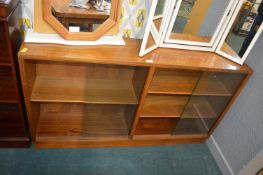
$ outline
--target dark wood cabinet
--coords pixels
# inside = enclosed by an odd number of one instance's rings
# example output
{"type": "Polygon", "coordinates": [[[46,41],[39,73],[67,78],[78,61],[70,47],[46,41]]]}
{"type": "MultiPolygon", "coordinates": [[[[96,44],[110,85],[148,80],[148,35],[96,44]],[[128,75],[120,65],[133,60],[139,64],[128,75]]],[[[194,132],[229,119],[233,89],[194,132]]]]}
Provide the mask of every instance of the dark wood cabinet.
{"type": "Polygon", "coordinates": [[[22,41],[21,30],[20,31],[21,8],[20,1],[16,0],[0,0],[0,147],[28,147],[30,144],[29,134],[26,117],[26,113],[21,90],[21,84],[19,76],[18,66],[17,61],[17,53],[22,41]]]}

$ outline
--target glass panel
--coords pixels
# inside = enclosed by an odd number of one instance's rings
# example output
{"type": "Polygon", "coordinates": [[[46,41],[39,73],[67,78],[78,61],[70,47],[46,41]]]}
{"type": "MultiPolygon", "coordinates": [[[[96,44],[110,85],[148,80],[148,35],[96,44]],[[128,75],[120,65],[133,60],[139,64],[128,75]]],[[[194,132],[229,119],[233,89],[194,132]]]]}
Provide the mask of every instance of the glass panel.
{"type": "Polygon", "coordinates": [[[4,25],[0,25],[0,63],[3,62],[9,62],[9,58],[8,49],[7,42],[4,29],[4,25]]]}
{"type": "Polygon", "coordinates": [[[156,118],[140,118],[138,123],[136,127],[135,134],[138,135],[152,135],[167,134],[171,134],[175,125],[178,120],[178,118],[161,118],[163,117],[158,118],[154,117],[156,118]]]}
{"type": "Polygon", "coordinates": [[[71,32],[92,32],[94,31],[103,23],[109,18],[111,9],[111,0],[95,0],[97,1],[91,0],[56,0],[52,0],[52,13],[55,18],[67,29],[71,32]]]}
{"type": "Polygon", "coordinates": [[[215,33],[217,28],[218,28],[220,23],[231,0],[222,0],[218,1],[214,0],[204,0],[200,1],[194,0],[182,0],[177,16],[175,20],[171,29],[171,34],[168,39],[176,40],[180,40],[196,42],[209,43],[215,33]]]}
{"type": "Polygon", "coordinates": [[[166,7],[166,2],[168,1],[164,0],[159,0],[157,3],[156,10],[154,15],[153,22],[157,30],[160,31],[160,27],[163,19],[164,12],[166,7]]]}
{"type": "Polygon", "coordinates": [[[259,28],[262,23],[263,17],[263,5],[262,0],[244,0],[241,9],[240,9],[234,22],[221,49],[221,51],[237,59],[241,59],[244,55],[252,41],[258,31],[259,28]]]}
{"type": "Polygon", "coordinates": [[[142,56],[152,51],[158,47],[158,43],[160,38],[159,31],[160,30],[163,17],[163,14],[165,6],[165,0],[152,0],[151,2],[150,0],[151,6],[150,13],[148,14],[148,18],[146,27],[142,44],[141,46],[139,55],[142,56]]]}
{"type": "Polygon", "coordinates": [[[67,103],[40,103],[40,116],[38,122],[37,133],[38,137],[65,137],[65,132],[68,137],[77,137],[83,139],[107,138],[116,137],[122,137],[127,139],[136,106],[132,105],[117,105],[109,104],[105,105],[99,104],[89,104],[67,103]]]}
{"type": "Polygon", "coordinates": [[[225,109],[232,97],[235,93],[240,85],[245,76],[245,75],[241,74],[221,73],[209,73],[205,72],[201,77],[193,93],[193,94],[188,102],[180,119],[176,125],[174,131],[174,135],[206,135],[219,117],[225,109]]]}
{"type": "Polygon", "coordinates": [[[152,93],[173,94],[184,94],[191,95],[200,77],[201,73],[202,72],[196,71],[184,70],[164,69],[159,69],[161,68],[157,69],[155,73],[148,92],[152,93]]]}
{"type": "Polygon", "coordinates": [[[198,134],[196,135],[203,134],[207,134],[208,132],[225,108],[228,102],[231,98],[232,97],[218,96],[192,96],[187,105],[185,109],[181,118],[177,124],[174,131],[174,134],[198,134]]]}
{"type": "Polygon", "coordinates": [[[150,32],[148,37],[147,40],[146,46],[145,49],[146,50],[154,46],[155,46],[155,41],[151,32],[150,32]]]}

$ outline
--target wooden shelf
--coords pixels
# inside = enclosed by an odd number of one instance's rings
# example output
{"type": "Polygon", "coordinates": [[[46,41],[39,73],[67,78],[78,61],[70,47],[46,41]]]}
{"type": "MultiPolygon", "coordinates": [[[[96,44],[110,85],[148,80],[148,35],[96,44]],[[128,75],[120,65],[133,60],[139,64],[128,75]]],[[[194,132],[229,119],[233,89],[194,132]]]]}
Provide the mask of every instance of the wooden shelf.
{"type": "MultiPolygon", "coordinates": [[[[11,64],[9,59],[10,59],[9,53],[8,52],[8,48],[6,44],[8,42],[4,40],[0,40],[0,64],[4,64],[7,63],[11,64]]],[[[1,30],[0,32],[1,34],[1,30]]],[[[3,37],[2,35],[1,37],[3,37]]]]}
{"type": "Polygon", "coordinates": [[[132,82],[128,80],[115,80],[93,79],[66,78],[58,78],[42,77],[38,76],[35,81],[35,83],[33,88],[31,97],[31,101],[38,102],[68,102],[89,103],[112,104],[136,104],[138,103],[136,95],[134,91],[132,82]]]}
{"type": "Polygon", "coordinates": [[[201,73],[197,71],[186,71],[182,70],[164,69],[157,69],[154,75],[153,80],[148,93],[172,94],[184,94],[188,95],[192,94],[194,88],[199,78],[201,73]]]}
{"type": "Polygon", "coordinates": [[[0,60],[0,66],[5,66],[12,67],[12,64],[7,62],[1,62],[0,60]]]}
{"type": "Polygon", "coordinates": [[[180,118],[140,118],[135,131],[135,135],[151,135],[168,134],[172,134],[173,130],[176,125],[176,124],[179,119],[180,118]]]}
{"type": "Polygon", "coordinates": [[[177,135],[165,134],[161,134],[157,135],[159,134],[151,135],[147,134],[145,135],[134,135],[133,139],[136,140],[141,140],[158,139],[163,139],[167,140],[172,139],[185,139],[202,138],[207,138],[208,136],[208,134],[193,134],[189,135],[181,134],[182,135],[178,134],[177,135]]]}
{"type": "Polygon", "coordinates": [[[14,82],[12,78],[1,78],[0,76],[0,101],[2,102],[6,102],[15,103],[19,101],[18,94],[15,87],[14,82]]]}
{"type": "Polygon", "coordinates": [[[205,97],[199,96],[197,97],[191,97],[191,98],[186,106],[184,111],[182,115],[183,118],[217,118],[218,116],[211,105],[206,99],[205,97]]]}
{"type": "Polygon", "coordinates": [[[84,140],[89,139],[112,138],[124,138],[128,139],[128,132],[129,130],[126,119],[127,116],[126,111],[128,107],[124,105],[95,105],[73,104],[45,103],[47,104],[42,103],[40,109],[40,116],[38,124],[37,133],[37,140],[49,139],[66,140],[77,139],[84,140]]]}
{"type": "Polygon", "coordinates": [[[142,117],[180,117],[187,102],[189,98],[189,96],[183,95],[148,95],[145,101],[141,116],[142,117]]]}
{"type": "Polygon", "coordinates": [[[177,123],[174,129],[173,134],[176,135],[190,135],[203,134],[207,134],[209,130],[214,123],[214,120],[212,119],[208,119],[204,120],[195,118],[194,119],[186,118],[181,118],[177,123]]]}
{"type": "Polygon", "coordinates": [[[193,94],[196,95],[209,95],[214,96],[212,95],[219,96],[232,96],[235,91],[236,91],[236,87],[238,87],[241,82],[241,81],[243,78],[243,76],[235,74],[230,74],[216,73],[206,72],[205,74],[204,72],[193,94]],[[234,75],[237,78],[233,78],[234,75]],[[234,81],[234,83],[232,82],[230,81],[234,81]],[[232,85],[231,87],[229,86],[232,85]]]}

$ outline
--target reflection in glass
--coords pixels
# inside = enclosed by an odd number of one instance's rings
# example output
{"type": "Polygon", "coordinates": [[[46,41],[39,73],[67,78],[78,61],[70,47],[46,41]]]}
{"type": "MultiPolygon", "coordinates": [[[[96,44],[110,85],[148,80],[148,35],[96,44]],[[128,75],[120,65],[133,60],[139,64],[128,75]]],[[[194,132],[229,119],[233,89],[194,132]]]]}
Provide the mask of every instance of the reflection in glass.
{"type": "Polygon", "coordinates": [[[258,29],[262,23],[263,17],[263,5],[262,0],[245,0],[231,29],[226,39],[226,43],[222,47],[221,51],[225,52],[233,56],[234,57],[243,57],[243,56],[258,30],[258,29]]]}
{"type": "Polygon", "coordinates": [[[165,6],[165,4],[166,0],[158,0],[156,8],[155,15],[153,16],[163,15],[164,10],[165,6]]]}
{"type": "Polygon", "coordinates": [[[225,13],[225,11],[229,4],[230,0],[204,0],[200,1],[194,0],[182,0],[180,7],[171,31],[170,39],[179,40],[184,40],[196,42],[200,42],[209,43],[217,29],[225,13]]]}
{"type": "Polygon", "coordinates": [[[145,48],[146,50],[154,46],[155,46],[155,41],[151,32],[150,32],[148,37],[147,40],[145,48]]]}
{"type": "Polygon", "coordinates": [[[96,30],[100,25],[108,19],[110,15],[111,5],[111,0],[57,0],[52,0],[52,13],[55,18],[67,29],[71,32],[92,32],[96,30]]]}
{"type": "Polygon", "coordinates": [[[176,135],[207,135],[217,120],[223,112],[235,93],[245,77],[245,75],[241,74],[224,73],[220,73],[204,72],[200,78],[180,118],[174,129],[173,134],[176,135]]]}
{"type": "Polygon", "coordinates": [[[167,1],[165,0],[158,0],[155,12],[153,19],[153,22],[158,32],[159,30],[160,32],[160,28],[164,13],[165,8],[166,8],[165,6],[167,1]]]}
{"type": "Polygon", "coordinates": [[[174,24],[173,28],[173,32],[178,33],[183,33],[186,26],[188,20],[189,20],[191,12],[195,3],[195,0],[189,1],[183,0],[182,2],[179,10],[178,15],[174,24]]]}

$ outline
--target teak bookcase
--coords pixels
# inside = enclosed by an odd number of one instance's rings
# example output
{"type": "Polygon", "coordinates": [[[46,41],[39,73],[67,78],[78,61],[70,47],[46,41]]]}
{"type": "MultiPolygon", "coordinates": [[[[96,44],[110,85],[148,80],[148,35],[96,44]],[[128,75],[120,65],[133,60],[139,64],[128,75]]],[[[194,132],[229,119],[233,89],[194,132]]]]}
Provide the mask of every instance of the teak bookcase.
{"type": "Polygon", "coordinates": [[[182,143],[200,143],[205,141],[217,126],[253,72],[247,65],[240,66],[214,53],[168,49],[159,49],[143,58],[138,56],[140,41],[128,39],[125,46],[67,46],[47,44],[23,44],[19,54],[19,63],[28,115],[33,140],[37,147],[95,147],[118,146],[163,145],[182,143]]]}

